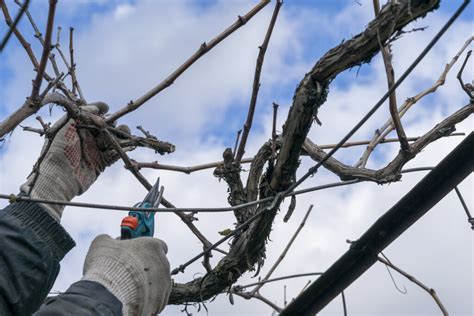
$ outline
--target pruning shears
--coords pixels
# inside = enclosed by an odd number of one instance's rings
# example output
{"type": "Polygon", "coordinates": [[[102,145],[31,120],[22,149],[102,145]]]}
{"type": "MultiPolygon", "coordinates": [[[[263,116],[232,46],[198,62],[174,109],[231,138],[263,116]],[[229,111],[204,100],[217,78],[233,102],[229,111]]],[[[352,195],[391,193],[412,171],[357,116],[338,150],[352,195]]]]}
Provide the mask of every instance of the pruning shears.
{"type": "MultiPolygon", "coordinates": [[[[123,218],[121,225],[121,239],[132,239],[140,237],[153,237],[155,224],[154,220],[155,212],[139,211],[135,211],[131,210],[126,217],[123,218]]],[[[147,208],[157,208],[160,204],[163,195],[164,187],[159,185],[160,179],[158,178],[155,184],[150,190],[142,202],[135,204],[134,207],[147,208]]]]}

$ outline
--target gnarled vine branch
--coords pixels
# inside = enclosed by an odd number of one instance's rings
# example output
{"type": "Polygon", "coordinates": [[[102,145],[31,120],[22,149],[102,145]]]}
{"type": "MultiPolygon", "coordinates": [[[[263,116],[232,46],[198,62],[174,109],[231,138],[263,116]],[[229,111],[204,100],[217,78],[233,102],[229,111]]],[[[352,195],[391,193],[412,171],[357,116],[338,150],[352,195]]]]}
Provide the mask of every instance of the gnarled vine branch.
{"type": "MultiPolygon", "coordinates": [[[[263,176],[259,190],[261,199],[275,195],[276,191],[282,191],[289,187],[293,176],[299,164],[298,160],[302,146],[318,108],[324,103],[330,82],[336,75],[344,70],[367,61],[379,51],[377,36],[377,29],[382,42],[411,21],[425,14],[436,7],[439,1],[432,0],[419,2],[401,1],[395,6],[390,3],[383,7],[378,17],[370,23],[366,30],[352,39],[341,44],[324,55],[304,78],[295,92],[293,103],[283,129],[282,143],[274,169],[263,176]],[[389,29],[387,25],[395,25],[389,29]],[[407,9],[411,4],[410,13],[407,9]]],[[[248,225],[246,230],[234,238],[228,255],[221,259],[213,270],[204,276],[184,284],[175,284],[170,297],[169,304],[178,304],[186,302],[202,301],[220,293],[231,285],[246,271],[253,268],[255,264],[261,265],[265,257],[265,242],[271,230],[273,220],[281,202],[281,198],[271,203],[263,203],[258,206],[257,213],[266,210],[260,217],[248,225]]]]}

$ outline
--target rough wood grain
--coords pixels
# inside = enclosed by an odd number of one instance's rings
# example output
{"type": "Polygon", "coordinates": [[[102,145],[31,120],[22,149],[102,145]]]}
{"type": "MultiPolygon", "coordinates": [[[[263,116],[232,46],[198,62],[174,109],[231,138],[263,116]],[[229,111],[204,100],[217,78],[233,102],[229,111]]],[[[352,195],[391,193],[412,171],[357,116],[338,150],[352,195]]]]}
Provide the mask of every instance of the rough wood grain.
{"type": "MultiPolygon", "coordinates": [[[[378,18],[371,22],[364,32],[332,49],[319,60],[311,70],[302,80],[295,93],[292,106],[283,129],[282,145],[275,168],[272,173],[263,175],[259,189],[261,198],[275,195],[276,191],[282,191],[290,185],[292,177],[298,165],[298,160],[302,146],[318,109],[325,101],[330,81],[339,73],[346,69],[368,61],[378,52],[379,48],[376,29],[380,29],[380,40],[385,40],[408,23],[434,9],[438,6],[440,0],[413,1],[401,0],[395,5],[389,4],[383,7],[378,18]],[[388,29],[388,25],[395,26],[388,29]],[[410,14],[408,9],[410,4],[410,14]]],[[[279,199],[271,208],[267,202],[259,205],[257,210],[268,208],[263,215],[249,225],[248,229],[236,236],[233,241],[228,255],[221,259],[213,270],[204,276],[184,284],[175,283],[170,297],[169,304],[180,304],[188,302],[199,302],[212,298],[231,286],[245,272],[261,265],[265,258],[265,245],[271,231],[272,223],[281,202],[279,199]]]]}

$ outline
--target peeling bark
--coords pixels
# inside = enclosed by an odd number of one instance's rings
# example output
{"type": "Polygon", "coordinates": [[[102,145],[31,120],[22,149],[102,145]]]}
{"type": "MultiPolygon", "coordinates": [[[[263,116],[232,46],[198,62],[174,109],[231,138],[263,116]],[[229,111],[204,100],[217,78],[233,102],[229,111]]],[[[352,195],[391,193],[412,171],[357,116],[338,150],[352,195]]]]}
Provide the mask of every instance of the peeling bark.
{"type": "MultiPolygon", "coordinates": [[[[366,30],[353,38],[332,49],[320,59],[309,73],[305,75],[295,93],[292,106],[283,129],[282,144],[274,170],[268,170],[259,188],[261,198],[275,195],[275,191],[281,191],[290,186],[294,174],[299,164],[300,151],[319,108],[325,102],[330,82],[337,74],[349,68],[369,61],[379,50],[377,35],[378,29],[382,41],[387,40],[390,36],[410,22],[436,8],[440,0],[400,0],[395,3],[391,2],[382,8],[379,16],[369,24],[366,30]]],[[[170,298],[169,304],[180,304],[188,302],[201,302],[221,293],[232,285],[245,271],[252,270],[256,263],[260,266],[265,258],[265,245],[270,233],[273,220],[282,201],[278,201],[259,218],[250,224],[248,228],[234,239],[228,255],[222,259],[213,270],[204,276],[184,284],[174,284],[170,298]]],[[[258,205],[257,211],[267,208],[269,203],[258,205]]],[[[252,186],[251,197],[256,196],[252,186]]]]}

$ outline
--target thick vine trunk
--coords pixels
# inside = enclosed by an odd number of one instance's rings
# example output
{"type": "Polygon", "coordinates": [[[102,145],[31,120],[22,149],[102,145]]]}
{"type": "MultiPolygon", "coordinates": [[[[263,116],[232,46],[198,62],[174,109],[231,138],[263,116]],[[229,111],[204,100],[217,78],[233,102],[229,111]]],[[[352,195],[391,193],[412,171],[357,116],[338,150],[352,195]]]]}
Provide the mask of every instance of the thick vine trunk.
{"type": "MultiPolygon", "coordinates": [[[[410,22],[437,8],[440,0],[399,0],[383,7],[378,17],[369,24],[365,31],[332,49],[321,58],[303,79],[297,89],[283,131],[281,148],[275,167],[267,172],[260,186],[260,198],[273,195],[288,188],[299,165],[298,161],[301,149],[314,119],[320,106],[325,102],[330,82],[339,73],[347,69],[369,61],[379,50],[377,35],[378,30],[382,41],[386,41],[390,36],[410,22]]],[[[188,302],[201,302],[221,293],[230,287],[245,272],[252,269],[257,262],[260,266],[265,258],[265,245],[270,233],[273,220],[281,203],[276,203],[273,207],[249,225],[248,229],[235,237],[228,255],[223,258],[214,269],[204,276],[184,284],[174,284],[170,299],[168,304],[182,304],[188,302]]],[[[269,204],[262,204],[258,206],[257,212],[267,208],[269,204]]]]}

